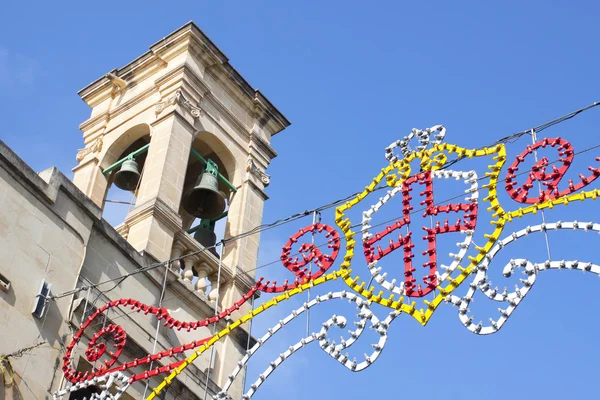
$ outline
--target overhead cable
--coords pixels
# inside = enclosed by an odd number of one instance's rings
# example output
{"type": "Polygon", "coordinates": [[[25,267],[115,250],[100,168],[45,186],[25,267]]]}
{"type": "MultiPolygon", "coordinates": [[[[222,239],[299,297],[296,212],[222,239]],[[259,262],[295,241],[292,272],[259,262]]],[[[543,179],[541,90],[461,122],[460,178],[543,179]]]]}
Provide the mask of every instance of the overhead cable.
{"type": "MultiPolygon", "coordinates": [[[[151,264],[116,278],[103,281],[96,284],[89,285],[48,297],[49,300],[56,300],[79,292],[84,290],[93,289],[108,283],[118,281],[109,291],[119,286],[124,280],[133,275],[155,269],[173,262],[197,255],[215,248],[218,246],[227,244],[257,233],[263,232],[305,217],[314,213],[322,211],[346,202],[360,194],[362,192],[356,192],[350,195],[310,210],[303,211],[267,224],[260,225],[250,230],[231,237],[222,239],[214,245],[162,262],[151,264]]],[[[566,121],[588,110],[600,105],[600,102],[595,102],[587,106],[552,120],[533,128],[538,132],[566,121]]],[[[530,133],[532,128],[524,130],[499,139],[488,147],[492,147],[499,144],[506,143],[516,140],[522,136],[530,133]]],[[[459,158],[448,161],[444,166],[443,170],[457,163],[460,159],[459,158]]],[[[600,146],[599,144],[581,151],[575,154],[584,153],[600,146]]],[[[374,192],[388,188],[384,185],[374,189],[374,192]]],[[[444,200],[438,204],[449,201],[462,196],[462,194],[452,198],[444,200]]],[[[257,270],[264,266],[260,266],[254,269],[245,271],[250,272],[257,270]]],[[[478,179],[484,179],[484,177],[478,179]]]]}

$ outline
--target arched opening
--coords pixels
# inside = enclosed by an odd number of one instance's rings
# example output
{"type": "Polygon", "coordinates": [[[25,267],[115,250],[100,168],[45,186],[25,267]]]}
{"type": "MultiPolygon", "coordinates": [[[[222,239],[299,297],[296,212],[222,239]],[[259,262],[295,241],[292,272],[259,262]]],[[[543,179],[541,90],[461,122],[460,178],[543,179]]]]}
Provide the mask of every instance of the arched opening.
{"type": "MultiPolygon", "coordinates": [[[[100,395],[106,386],[106,381],[85,387],[71,392],[68,397],[69,400],[76,400],[91,399],[93,394],[100,395]]],[[[89,361],[82,357],[79,357],[76,370],[78,372],[91,372],[93,369],[93,365],[89,361]]],[[[118,391],[118,386],[114,384],[107,388],[108,389],[106,394],[109,395],[105,398],[110,398],[110,395],[115,395],[118,391]]],[[[126,393],[120,393],[120,399],[125,400],[133,400],[132,396],[126,393]]]]}
{"type": "Polygon", "coordinates": [[[85,388],[72,392],[69,397],[69,400],[87,400],[91,399],[93,394],[99,394],[101,393],[101,389],[94,385],[92,385],[85,388]]]}
{"type": "MultiPolygon", "coordinates": [[[[97,385],[89,385],[91,386],[84,387],[76,391],[72,391],[69,395],[68,400],[76,400],[91,399],[93,394],[100,394],[103,390],[97,385]]],[[[91,372],[93,368],[92,364],[82,357],[79,357],[77,365],[77,372],[91,372]]]]}
{"type": "Polygon", "coordinates": [[[105,157],[102,164],[104,171],[110,170],[104,174],[108,182],[103,204],[103,216],[111,225],[116,226],[124,221],[128,213],[135,205],[136,198],[147,155],[147,149],[150,142],[150,127],[146,124],[140,124],[129,129],[112,144],[105,157]],[[129,159],[117,166],[114,165],[128,158],[129,159]]]}
{"type": "MultiPolygon", "coordinates": [[[[218,168],[218,172],[231,183],[235,177],[234,176],[236,170],[235,159],[225,145],[212,134],[208,132],[200,132],[196,135],[191,148],[198,153],[205,160],[214,162],[218,168]]],[[[213,241],[220,241],[226,234],[226,217],[219,218],[218,220],[203,220],[188,213],[183,206],[183,201],[180,210],[180,214],[183,220],[183,229],[189,231],[191,227],[200,228],[191,234],[203,245],[209,244],[213,241]],[[209,241],[205,237],[206,235],[210,236],[209,230],[215,234],[209,241]]],[[[199,183],[203,173],[206,172],[206,164],[193,154],[191,154],[189,160],[185,178],[183,196],[184,196],[199,183]]],[[[217,190],[224,197],[226,205],[225,211],[228,210],[230,200],[233,192],[230,186],[221,179],[217,179],[217,190]]],[[[210,251],[216,255],[218,254],[214,251],[210,251]]]]}

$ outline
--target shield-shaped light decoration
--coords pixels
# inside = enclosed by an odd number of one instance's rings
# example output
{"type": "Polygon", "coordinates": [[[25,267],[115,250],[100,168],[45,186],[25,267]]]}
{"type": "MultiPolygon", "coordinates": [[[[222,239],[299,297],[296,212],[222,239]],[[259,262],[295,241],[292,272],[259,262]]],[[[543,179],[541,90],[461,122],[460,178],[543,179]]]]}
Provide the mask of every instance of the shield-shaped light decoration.
{"type": "Polygon", "coordinates": [[[444,143],[446,129],[439,125],[425,130],[413,130],[409,135],[386,148],[386,157],[389,162],[365,189],[354,198],[336,209],[336,222],[346,237],[346,254],[340,268],[348,270],[354,257],[356,241],[352,227],[360,225],[365,259],[373,280],[379,283],[391,296],[385,298],[383,290],[376,295],[373,287],[366,287],[366,283],[357,276],[348,274],[345,280],[350,287],[373,302],[408,313],[425,326],[439,304],[462,283],[482,259],[500,235],[504,224],[504,211],[496,198],[496,187],[499,173],[505,161],[505,150],[504,145],[481,149],[471,150],[444,143]],[[479,181],[486,180],[481,187],[488,194],[480,200],[491,202],[488,211],[492,213],[492,231],[484,236],[489,240],[483,247],[475,247],[477,253],[467,260],[466,256],[471,244],[480,208],[479,181]],[[465,201],[441,205],[437,205],[434,193],[436,180],[452,178],[467,185],[465,201]],[[488,167],[491,171],[480,176],[474,171],[456,171],[443,168],[452,153],[457,159],[488,156],[491,160],[488,167]],[[458,232],[464,235],[463,240],[458,244],[459,250],[456,254],[450,254],[450,261],[444,265],[439,263],[437,253],[437,235],[458,232]],[[389,226],[371,225],[373,216],[395,196],[402,196],[402,215],[389,226]],[[417,228],[424,231],[423,241],[427,260],[422,266],[413,265],[413,249],[422,234],[410,231],[401,234],[401,228],[408,227],[422,217],[438,219],[433,225],[425,224],[417,228]],[[390,189],[374,204],[362,212],[362,224],[353,224],[345,214],[350,209],[362,202],[373,193],[385,187],[380,185],[383,181],[390,189]],[[385,265],[385,257],[394,252],[403,252],[403,265],[385,265]],[[387,279],[388,272],[392,270],[397,272],[399,267],[405,278],[400,282],[387,279]],[[410,162],[418,159],[421,169],[419,173],[411,174],[410,162]],[[419,141],[415,151],[410,148],[410,142],[414,137],[419,141]],[[426,308],[416,309],[416,300],[420,299],[426,308]],[[423,298],[431,293],[434,297],[431,302],[423,298]],[[400,154],[393,154],[397,147],[400,154]]]}

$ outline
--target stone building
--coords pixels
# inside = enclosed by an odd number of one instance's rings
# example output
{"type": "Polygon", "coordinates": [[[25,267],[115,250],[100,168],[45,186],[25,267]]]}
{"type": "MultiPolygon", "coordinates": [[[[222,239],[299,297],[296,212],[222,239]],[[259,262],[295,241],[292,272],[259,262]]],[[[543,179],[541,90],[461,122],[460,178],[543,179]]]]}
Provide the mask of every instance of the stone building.
{"type": "MultiPolygon", "coordinates": [[[[130,298],[152,306],[167,308],[173,317],[182,321],[202,320],[231,305],[252,287],[260,235],[250,235],[209,251],[188,232],[199,220],[181,205],[189,190],[195,186],[207,163],[218,166],[218,192],[227,202],[225,238],[235,236],[260,225],[269,177],[264,171],[277,153],[270,145],[272,136],[286,128],[290,123],[260,92],[252,88],[229,63],[227,58],[196,25],[190,22],[150,47],[149,51],[118,70],[113,70],[78,92],[91,109],[91,117],[80,125],[85,146],[77,154],[73,182],[54,167],[37,174],[0,140],[0,355],[10,355],[0,361],[6,372],[0,388],[0,398],[42,399],[69,385],[61,369],[65,352],[80,324],[104,304],[117,299],[130,298]],[[138,166],[139,178],[130,189],[137,198],[122,224],[112,227],[103,217],[106,195],[127,158],[138,166]],[[40,343],[22,355],[14,352],[40,343]],[[47,289],[54,298],[44,302],[47,289]]],[[[166,328],[153,314],[145,315],[123,305],[108,309],[84,330],[69,359],[74,369],[81,372],[100,368],[101,360],[91,360],[86,353],[89,341],[103,328],[118,324],[126,333],[126,344],[113,367],[210,336],[212,325],[190,331],[166,328]]],[[[194,399],[215,396],[252,341],[248,326],[242,326],[187,368],[160,397],[167,399],[194,399]]],[[[130,385],[122,399],[141,399],[166,376],[162,374],[130,385]]],[[[193,350],[153,361],[153,368],[181,360],[193,350]]],[[[248,304],[217,324],[220,330],[250,308],[248,304]]],[[[235,399],[241,398],[244,380],[239,378],[228,393],[235,399]]],[[[150,370],[147,363],[124,371],[129,376],[150,370]]],[[[84,389],[66,394],[63,398],[83,398],[84,389]]],[[[204,218],[203,231],[213,228],[215,219],[204,218]]]]}

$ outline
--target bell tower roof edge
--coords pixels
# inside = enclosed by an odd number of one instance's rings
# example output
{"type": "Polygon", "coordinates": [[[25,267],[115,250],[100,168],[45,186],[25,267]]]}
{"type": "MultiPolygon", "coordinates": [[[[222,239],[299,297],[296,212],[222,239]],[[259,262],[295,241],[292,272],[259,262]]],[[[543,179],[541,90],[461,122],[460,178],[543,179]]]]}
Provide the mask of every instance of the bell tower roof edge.
{"type": "Polygon", "coordinates": [[[153,76],[148,71],[159,66],[165,66],[183,49],[193,49],[193,54],[205,64],[205,68],[227,80],[231,88],[235,90],[240,99],[250,108],[263,115],[263,119],[267,119],[273,136],[292,124],[273,104],[262,92],[250,85],[244,77],[230,64],[229,59],[214,43],[194,22],[190,21],[150,46],[148,51],[121,68],[116,68],[79,90],[78,94],[86,104],[93,108],[107,97],[138,83],[146,77],[153,76]]]}

